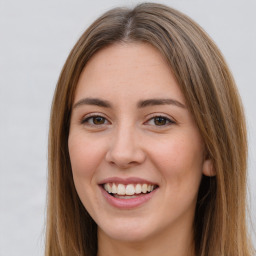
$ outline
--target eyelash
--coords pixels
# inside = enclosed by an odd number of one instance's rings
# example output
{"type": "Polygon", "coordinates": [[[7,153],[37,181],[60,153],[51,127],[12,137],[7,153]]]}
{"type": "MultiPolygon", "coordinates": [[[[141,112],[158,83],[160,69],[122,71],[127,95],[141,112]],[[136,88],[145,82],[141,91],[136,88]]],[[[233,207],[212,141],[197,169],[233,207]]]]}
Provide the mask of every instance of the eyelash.
{"type": "Polygon", "coordinates": [[[105,125],[105,121],[107,121],[107,118],[106,118],[99,114],[97,115],[98,114],[93,114],[91,115],[86,117],[82,119],[81,124],[87,124],[91,126],[98,126],[105,125]],[[96,118],[100,118],[104,120],[104,124],[100,124],[90,123],[90,120],[92,120],[92,123],[95,119],[96,121],[96,118]]]}
{"type": "MultiPolygon", "coordinates": [[[[176,123],[176,122],[165,116],[161,115],[155,115],[151,117],[143,124],[148,124],[152,126],[161,127],[165,127],[176,123]],[[156,122],[157,119],[163,119],[161,120],[165,122],[163,125],[157,125],[156,122]],[[151,120],[152,122],[153,120],[154,124],[149,124],[151,120]]],[[[87,124],[90,126],[102,126],[107,124],[105,123],[107,121],[108,124],[112,124],[106,118],[101,115],[94,114],[89,116],[88,116],[82,119],[81,124],[87,124]],[[99,118],[104,121],[104,123],[100,124],[96,124],[93,122],[97,119],[95,118],[99,118]],[[92,122],[94,123],[90,123],[90,119],[92,122]]]]}
{"type": "Polygon", "coordinates": [[[161,115],[154,115],[145,122],[147,124],[149,124],[150,121],[152,121],[155,123],[150,125],[153,125],[151,126],[161,127],[165,127],[170,125],[175,124],[175,123],[176,122],[171,119],[165,116],[161,115]],[[162,119],[165,123],[162,125],[157,125],[156,123],[157,119],[162,119]]]}

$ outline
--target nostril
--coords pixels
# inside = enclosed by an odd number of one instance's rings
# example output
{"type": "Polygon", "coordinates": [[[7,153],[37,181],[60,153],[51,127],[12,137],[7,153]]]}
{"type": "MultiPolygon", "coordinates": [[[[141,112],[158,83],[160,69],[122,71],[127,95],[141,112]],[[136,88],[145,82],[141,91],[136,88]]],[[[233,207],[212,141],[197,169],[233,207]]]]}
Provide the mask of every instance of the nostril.
{"type": "Polygon", "coordinates": [[[122,169],[127,169],[135,166],[139,164],[138,162],[134,161],[129,162],[125,162],[115,161],[117,162],[113,161],[108,162],[111,164],[109,165],[115,166],[122,169]]]}

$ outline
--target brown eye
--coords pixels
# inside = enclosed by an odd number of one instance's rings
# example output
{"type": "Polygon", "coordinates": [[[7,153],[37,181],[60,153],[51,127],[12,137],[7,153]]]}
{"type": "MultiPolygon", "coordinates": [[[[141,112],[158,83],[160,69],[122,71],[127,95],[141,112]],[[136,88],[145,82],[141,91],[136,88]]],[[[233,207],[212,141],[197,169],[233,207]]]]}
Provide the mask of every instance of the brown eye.
{"type": "Polygon", "coordinates": [[[156,116],[151,118],[145,123],[148,125],[158,127],[166,127],[170,125],[175,124],[175,121],[171,120],[171,119],[164,116],[156,116]]]}
{"type": "Polygon", "coordinates": [[[91,116],[89,117],[88,117],[81,121],[82,124],[87,124],[91,126],[94,126],[92,125],[96,126],[108,124],[108,123],[107,119],[101,116],[91,116]]]}
{"type": "Polygon", "coordinates": [[[155,125],[160,126],[166,125],[168,121],[167,118],[163,117],[155,117],[154,120],[155,125]]]}
{"type": "Polygon", "coordinates": [[[92,117],[93,121],[92,119],[93,123],[93,124],[97,125],[101,125],[104,124],[106,119],[102,117],[98,116],[94,117],[92,117]]]}

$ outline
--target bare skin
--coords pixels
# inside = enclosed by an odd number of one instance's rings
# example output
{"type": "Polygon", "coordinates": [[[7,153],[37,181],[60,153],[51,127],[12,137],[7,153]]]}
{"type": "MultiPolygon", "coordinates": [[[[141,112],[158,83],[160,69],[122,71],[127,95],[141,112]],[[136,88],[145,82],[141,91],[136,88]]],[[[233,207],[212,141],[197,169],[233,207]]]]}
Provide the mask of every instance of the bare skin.
{"type": "MultiPolygon", "coordinates": [[[[98,233],[98,239],[99,245],[98,252],[97,256],[127,256],[131,255],[136,256],[153,256],[157,255],[170,256],[195,256],[193,242],[192,238],[192,234],[187,234],[187,238],[183,234],[177,237],[177,235],[182,233],[178,230],[176,232],[173,228],[173,234],[170,234],[169,230],[166,231],[167,234],[163,233],[157,237],[153,237],[144,242],[140,241],[136,242],[126,242],[115,240],[105,236],[104,232],[100,231],[98,233]]],[[[179,225],[178,229],[182,228],[179,225]]],[[[188,229],[185,226],[184,229],[188,229]]]]}
{"type": "Polygon", "coordinates": [[[98,256],[158,255],[167,256],[194,256],[193,233],[193,223],[198,190],[202,174],[208,175],[211,168],[211,161],[204,158],[204,144],[198,129],[190,112],[187,108],[185,99],[169,67],[159,52],[150,45],[142,43],[114,44],[96,53],[87,64],[80,77],[77,87],[71,119],[69,139],[69,150],[75,186],[81,201],[98,226],[98,256]],[[109,194],[105,187],[107,179],[117,179],[122,180],[131,179],[146,179],[148,184],[153,184],[155,188],[150,199],[137,206],[123,207],[111,203],[105,198],[110,198],[111,202],[117,200],[109,194]]]}

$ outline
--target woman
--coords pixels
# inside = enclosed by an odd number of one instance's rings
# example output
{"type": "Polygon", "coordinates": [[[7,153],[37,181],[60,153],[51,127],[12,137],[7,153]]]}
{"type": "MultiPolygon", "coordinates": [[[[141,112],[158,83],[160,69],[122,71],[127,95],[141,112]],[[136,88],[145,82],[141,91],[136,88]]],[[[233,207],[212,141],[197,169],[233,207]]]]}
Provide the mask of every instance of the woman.
{"type": "Polygon", "coordinates": [[[233,79],[222,56],[216,46],[196,23],[180,12],[159,4],[140,4],[132,10],[119,8],[107,12],[93,23],[82,36],[72,50],[61,73],[53,101],[49,137],[49,186],[46,255],[195,255],[208,256],[225,255],[244,256],[252,255],[246,225],[246,173],[247,151],[246,130],[242,105],[233,79]]]}

